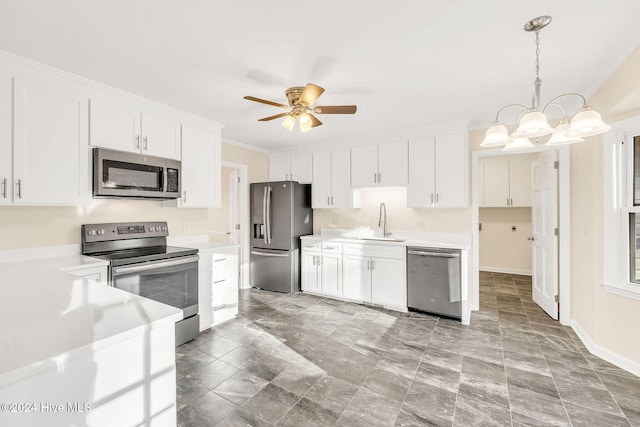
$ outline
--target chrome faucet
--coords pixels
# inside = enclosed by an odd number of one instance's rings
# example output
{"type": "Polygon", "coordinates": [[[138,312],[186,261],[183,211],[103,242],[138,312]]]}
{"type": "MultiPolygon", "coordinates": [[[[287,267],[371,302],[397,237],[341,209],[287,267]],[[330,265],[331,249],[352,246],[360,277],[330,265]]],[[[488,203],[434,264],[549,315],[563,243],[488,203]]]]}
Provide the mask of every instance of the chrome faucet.
{"type": "Polygon", "coordinates": [[[392,234],[391,233],[387,231],[387,215],[386,206],[384,202],[383,201],[380,205],[378,226],[379,228],[382,224],[383,226],[383,237],[388,237],[392,234]],[[382,218],[383,210],[384,212],[384,221],[382,218]]]}

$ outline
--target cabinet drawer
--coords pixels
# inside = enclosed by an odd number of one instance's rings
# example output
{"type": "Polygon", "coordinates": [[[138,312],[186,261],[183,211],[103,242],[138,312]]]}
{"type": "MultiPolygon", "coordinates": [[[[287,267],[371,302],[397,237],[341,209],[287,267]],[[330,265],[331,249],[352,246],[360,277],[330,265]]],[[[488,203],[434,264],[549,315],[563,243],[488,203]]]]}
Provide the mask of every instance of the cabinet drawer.
{"type": "Polygon", "coordinates": [[[337,254],[342,253],[342,244],[338,242],[328,241],[324,241],[326,242],[322,242],[322,252],[325,253],[335,253],[337,254]]]}
{"type": "Polygon", "coordinates": [[[404,259],[406,250],[405,246],[399,245],[397,246],[385,245],[365,244],[357,243],[345,243],[343,246],[343,254],[347,255],[352,255],[369,256],[385,258],[404,259]]]}

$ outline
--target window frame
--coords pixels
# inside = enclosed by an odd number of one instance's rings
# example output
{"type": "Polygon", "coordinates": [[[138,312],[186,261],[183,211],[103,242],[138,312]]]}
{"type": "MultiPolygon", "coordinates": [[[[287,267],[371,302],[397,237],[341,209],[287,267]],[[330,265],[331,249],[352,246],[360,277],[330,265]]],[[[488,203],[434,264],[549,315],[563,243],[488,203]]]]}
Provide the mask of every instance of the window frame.
{"type": "Polygon", "coordinates": [[[629,119],[614,123],[611,130],[604,135],[603,144],[603,185],[604,213],[603,217],[604,235],[604,287],[607,292],[626,297],[640,300],[640,283],[631,282],[630,257],[630,230],[629,219],[631,213],[640,214],[640,206],[634,206],[634,190],[633,161],[634,137],[640,135],[640,115],[629,119]]]}

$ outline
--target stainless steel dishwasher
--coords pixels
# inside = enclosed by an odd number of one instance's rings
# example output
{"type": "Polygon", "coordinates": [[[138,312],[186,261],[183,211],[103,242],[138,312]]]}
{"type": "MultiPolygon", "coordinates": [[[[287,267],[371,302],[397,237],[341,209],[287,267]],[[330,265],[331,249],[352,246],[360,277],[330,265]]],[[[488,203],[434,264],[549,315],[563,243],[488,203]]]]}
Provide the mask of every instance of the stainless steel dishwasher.
{"type": "Polygon", "coordinates": [[[407,293],[409,309],[424,312],[461,319],[461,271],[460,250],[452,249],[441,249],[417,247],[407,247],[407,293]]]}

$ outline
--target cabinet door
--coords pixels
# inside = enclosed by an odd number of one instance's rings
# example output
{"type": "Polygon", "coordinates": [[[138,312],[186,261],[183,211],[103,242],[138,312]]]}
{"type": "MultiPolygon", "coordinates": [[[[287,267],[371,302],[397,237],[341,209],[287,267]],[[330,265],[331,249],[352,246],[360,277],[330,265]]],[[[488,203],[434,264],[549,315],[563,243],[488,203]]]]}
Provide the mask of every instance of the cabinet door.
{"type": "Polygon", "coordinates": [[[14,203],[27,204],[76,205],[87,201],[90,196],[88,180],[89,160],[88,137],[88,99],[75,94],[63,84],[55,87],[25,80],[15,79],[14,124],[14,203]]]}
{"type": "Polygon", "coordinates": [[[200,251],[199,257],[200,255],[198,274],[198,309],[200,317],[199,322],[199,330],[202,331],[210,327],[213,323],[212,290],[212,257],[210,252],[206,251],[200,251]]]}
{"type": "Polygon", "coordinates": [[[342,296],[342,254],[323,254],[320,262],[321,277],[322,293],[327,295],[336,296],[342,296]]]}
{"type": "Polygon", "coordinates": [[[489,158],[484,161],[484,169],[485,207],[506,207],[509,199],[509,164],[507,159],[501,158],[489,158]]]}
{"type": "Polygon", "coordinates": [[[317,293],[322,293],[319,269],[317,263],[318,257],[320,257],[319,252],[302,251],[301,262],[301,267],[302,271],[301,278],[301,287],[302,291],[317,293]]]}
{"type": "Polygon", "coordinates": [[[353,207],[353,198],[350,180],[350,149],[338,149],[331,152],[331,208],[349,208],[353,207]]]}
{"type": "Polygon", "coordinates": [[[220,157],[221,145],[219,132],[213,132],[185,126],[182,130],[182,182],[181,186],[182,196],[180,206],[185,207],[220,207],[221,201],[221,161],[220,157]]]}
{"type": "Polygon", "coordinates": [[[409,141],[409,180],[407,190],[407,207],[429,207],[435,205],[435,146],[434,137],[427,138],[409,141]]]}
{"type": "Polygon", "coordinates": [[[140,152],[141,147],[140,122],[140,116],[139,112],[132,108],[120,104],[97,99],[90,99],[90,144],[94,146],[129,152],[140,152]]]}
{"type": "Polygon", "coordinates": [[[290,160],[290,179],[297,182],[302,183],[312,183],[312,173],[313,169],[312,154],[310,153],[303,153],[299,154],[291,155],[290,160]]]}
{"type": "Polygon", "coordinates": [[[269,156],[269,181],[273,182],[276,181],[284,181],[290,179],[290,159],[288,155],[279,155],[275,156],[269,156]]]}
{"type": "Polygon", "coordinates": [[[313,154],[313,177],[311,191],[312,189],[312,209],[331,207],[331,183],[332,179],[331,162],[331,153],[327,151],[328,152],[317,152],[313,154]]]}
{"type": "Polygon", "coordinates": [[[12,176],[13,164],[12,147],[13,143],[12,136],[12,78],[8,75],[0,73],[0,204],[10,203],[12,199],[13,180],[12,176]]]}
{"type": "Polygon", "coordinates": [[[371,272],[369,268],[370,264],[370,258],[356,255],[343,255],[343,297],[355,300],[367,302],[371,302],[371,272]]]}
{"type": "Polygon", "coordinates": [[[404,265],[404,260],[395,259],[379,258],[372,258],[371,291],[371,300],[373,303],[397,307],[406,307],[406,278],[404,265]]]}
{"type": "Polygon", "coordinates": [[[449,208],[454,207],[467,207],[467,152],[464,133],[436,137],[435,152],[435,172],[436,205],[439,207],[449,208]]]}
{"type": "Polygon", "coordinates": [[[529,157],[524,159],[512,160],[509,165],[509,174],[511,206],[518,207],[532,207],[532,186],[531,163],[532,161],[529,157]]]}
{"type": "Polygon", "coordinates": [[[141,115],[142,142],[141,140],[142,153],[148,154],[152,156],[168,158],[179,160],[181,159],[181,145],[180,124],[169,120],[146,114],[141,115]]]}
{"type": "Polygon", "coordinates": [[[377,186],[378,160],[378,149],[376,145],[371,146],[353,147],[351,149],[351,186],[355,188],[362,187],[372,187],[377,186]]]}
{"type": "Polygon", "coordinates": [[[378,185],[385,186],[407,185],[408,179],[408,145],[406,141],[403,142],[382,144],[378,145],[378,170],[379,174],[378,185]]]}

